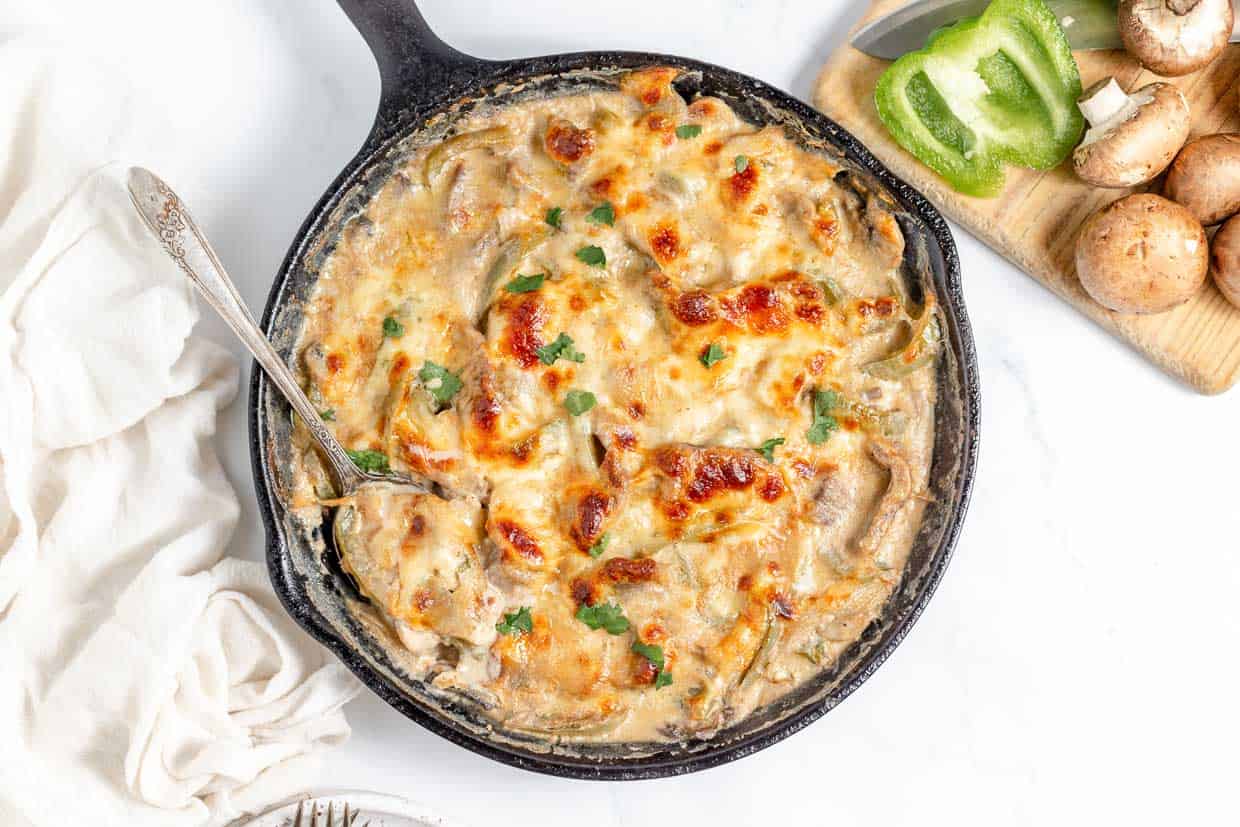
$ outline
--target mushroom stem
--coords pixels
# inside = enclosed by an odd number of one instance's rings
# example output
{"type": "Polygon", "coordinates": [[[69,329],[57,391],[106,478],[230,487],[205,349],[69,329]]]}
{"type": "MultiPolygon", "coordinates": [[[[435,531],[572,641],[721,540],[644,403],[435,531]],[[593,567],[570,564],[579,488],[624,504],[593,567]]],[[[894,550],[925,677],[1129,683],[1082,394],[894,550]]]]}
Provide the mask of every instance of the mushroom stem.
{"type": "Polygon", "coordinates": [[[1080,145],[1085,146],[1100,140],[1118,126],[1134,117],[1140,108],[1154,100],[1154,95],[1147,86],[1130,95],[1123,90],[1114,77],[1109,77],[1088,88],[1078,100],[1078,107],[1090,126],[1080,145]]]}
{"type": "Polygon", "coordinates": [[[1114,77],[1109,77],[1088,88],[1078,100],[1078,107],[1092,128],[1110,121],[1118,115],[1127,112],[1135,112],[1136,106],[1131,98],[1120,86],[1114,77]]]}

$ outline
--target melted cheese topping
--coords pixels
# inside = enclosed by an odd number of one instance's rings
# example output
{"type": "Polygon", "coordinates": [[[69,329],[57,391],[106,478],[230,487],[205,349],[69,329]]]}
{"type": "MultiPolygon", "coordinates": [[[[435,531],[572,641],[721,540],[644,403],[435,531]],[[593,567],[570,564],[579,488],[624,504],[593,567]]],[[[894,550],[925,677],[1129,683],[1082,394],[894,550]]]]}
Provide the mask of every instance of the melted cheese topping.
{"type": "MultiPolygon", "coordinates": [[[[710,734],[821,671],[876,617],[898,578],[917,526],[930,458],[934,379],[928,356],[935,327],[911,318],[899,279],[903,240],[891,215],[837,179],[838,165],[793,144],[777,128],[755,129],[714,98],[686,104],[673,90],[674,69],[631,73],[615,91],[524,102],[467,118],[448,141],[417,151],[346,230],[324,268],[309,306],[301,345],[308,389],[346,448],[383,452],[395,469],[429,476],[464,495],[451,501],[367,489],[342,511],[335,528],[345,564],[410,649],[433,686],[476,700],[504,727],[562,737],[631,741],[710,734]],[[586,623],[603,606],[627,620],[594,630],[586,623]],[[575,415],[568,400],[592,393],[595,405],[575,415]],[[538,288],[518,292],[517,276],[543,275],[538,288]],[[501,623],[527,607],[530,629],[501,623]]],[[[322,492],[323,471],[308,453],[304,484],[322,492]]]]}

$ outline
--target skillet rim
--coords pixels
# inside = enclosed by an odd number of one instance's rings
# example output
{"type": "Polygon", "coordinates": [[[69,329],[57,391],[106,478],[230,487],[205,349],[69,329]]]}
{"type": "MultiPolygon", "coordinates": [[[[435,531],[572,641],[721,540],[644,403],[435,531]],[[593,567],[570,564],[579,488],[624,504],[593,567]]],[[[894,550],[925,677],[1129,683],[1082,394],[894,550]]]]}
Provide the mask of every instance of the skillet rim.
{"type": "Polygon", "coordinates": [[[290,294],[290,281],[300,262],[351,187],[380,163],[393,144],[420,127],[426,116],[449,109],[456,100],[503,83],[517,83],[539,76],[581,70],[667,65],[713,76],[789,113],[809,125],[846,158],[876,180],[891,197],[922,224],[942,259],[941,274],[935,261],[929,262],[933,282],[941,282],[940,301],[951,328],[960,407],[959,473],[954,490],[956,508],[948,513],[941,538],[910,601],[886,610],[896,617],[882,642],[858,659],[847,677],[818,699],[752,733],[686,754],[597,760],[534,752],[480,737],[440,719],[374,672],[359,653],[333,633],[305,593],[299,576],[288,567],[289,543],[277,517],[281,509],[267,451],[271,430],[266,412],[272,389],[262,370],[252,363],[248,404],[249,437],[257,500],[266,538],[266,562],[273,587],[283,607],[302,628],[331,651],[367,687],[404,716],[449,741],[480,755],[520,769],[561,777],[588,780],[643,780],[688,774],[745,758],[807,727],[843,701],[877,670],[909,633],[938,587],[955,549],[969,505],[977,466],[980,404],[980,382],[972,330],[964,302],[957,251],[947,222],[922,194],[889,171],[856,138],[824,114],[768,83],[723,67],[677,56],[633,51],[589,51],[544,56],[501,62],[479,61],[472,78],[393,116],[381,107],[375,129],[321,197],[298,230],[270,290],[260,324],[268,337],[290,294]]]}

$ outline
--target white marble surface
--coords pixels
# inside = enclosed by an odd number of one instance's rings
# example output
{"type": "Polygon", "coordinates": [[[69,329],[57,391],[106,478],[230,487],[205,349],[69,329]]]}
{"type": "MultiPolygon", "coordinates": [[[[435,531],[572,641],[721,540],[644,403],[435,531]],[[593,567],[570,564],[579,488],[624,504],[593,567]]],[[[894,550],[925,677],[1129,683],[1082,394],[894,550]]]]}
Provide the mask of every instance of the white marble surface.
{"type": "MultiPolygon", "coordinates": [[[[971,512],[948,576],[921,621],[883,669],[846,703],[806,731],[739,763],[680,779],[624,784],[570,782],[514,771],[461,750],[413,725],[368,694],[348,708],[356,735],[325,761],[322,785],[372,788],[420,799],[452,818],[477,825],[872,824],[1220,823],[1234,818],[1240,623],[1240,390],[1219,398],[1202,398],[1167,378],[971,238],[957,233],[983,377],[982,459],[971,512]]],[[[163,173],[184,194],[256,312],[303,216],[365,137],[377,95],[377,73],[363,43],[332,0],[4,0],[0,37],[35,28],[101,58],[162,110],[169,132],[131,158],[163,173]]],[[[849,0],[627,0],[615,3],[576,3],[565,0],[424,0],[425,15],[447,40],[471,53],[493,58],[608,47],[674,52],[732,66],[806,98],[820,62],[861,12],[849,0]]],[[[235,553],[260,557],[263,542],[252,503],[243,396],[228,413],[219,438],[226,465],[244,504],[235,553]]]]}

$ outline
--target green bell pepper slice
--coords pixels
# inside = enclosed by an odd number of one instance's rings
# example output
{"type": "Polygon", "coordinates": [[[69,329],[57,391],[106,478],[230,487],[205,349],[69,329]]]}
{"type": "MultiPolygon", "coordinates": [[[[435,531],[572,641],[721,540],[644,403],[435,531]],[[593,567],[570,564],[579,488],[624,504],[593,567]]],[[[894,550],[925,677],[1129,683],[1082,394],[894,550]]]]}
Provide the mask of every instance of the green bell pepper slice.
{"type": "Polygon", "coordinates": [[[1075,103],[1082,90],[1078,68],[1060,23],[1042,0],[995,0],[980,17],[966,19],[936,32],[923,49],[902,56],[880,77],[875,94],[876,107],[885,126],[899,144],[940,175],[955,189],[969,195],[991,197],[1003,190],[1005,163],[1045,170],[1059,165],[1071,152],[1084,131],[1084,121],[1075,103]]]}

